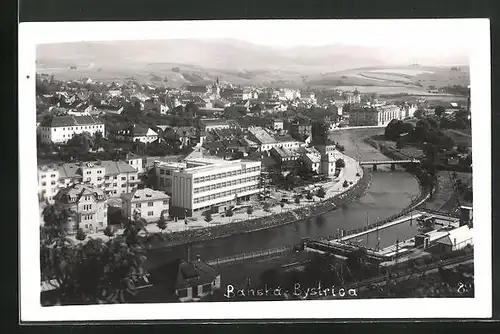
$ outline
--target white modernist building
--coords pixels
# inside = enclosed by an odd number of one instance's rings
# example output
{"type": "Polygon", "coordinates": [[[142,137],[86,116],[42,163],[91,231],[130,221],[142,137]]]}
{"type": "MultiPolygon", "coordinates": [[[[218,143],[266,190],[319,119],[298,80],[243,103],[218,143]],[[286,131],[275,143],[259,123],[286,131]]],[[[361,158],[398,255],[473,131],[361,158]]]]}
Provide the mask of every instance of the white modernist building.
{"type": "Polygon", "coordinates": [[[261,161],[252,161],[236,160],[230,161],[224,160],[197,158],[199,159],[185,160],[186,168],[176,170],[172,172],[172,191],[170,212],[172,216],[177,217],[192,216],[194,212],[210,210],[212,212],[222,212],[228,209],[239,200],[249,200],[251,196],[258,194],[261,190],[260,185],[261,165],[261,161]]]}

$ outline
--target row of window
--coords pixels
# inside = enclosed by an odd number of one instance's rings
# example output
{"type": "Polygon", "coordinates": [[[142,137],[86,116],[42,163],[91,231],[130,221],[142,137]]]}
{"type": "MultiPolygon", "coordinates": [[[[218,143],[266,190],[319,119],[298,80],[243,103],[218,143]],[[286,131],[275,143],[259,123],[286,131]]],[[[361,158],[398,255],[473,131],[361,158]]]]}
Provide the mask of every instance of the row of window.
{"type": "Polygon", "coordinates": [[[160,174],[163,175],[171,175],[171,173],[172,171],[168,169],[167,170],[161,169],[160,170],[160,174]]]}
{"type": "Polygon", "coordinates": [[[215,194],[209,195],[194,199],[194,203],[200,203],[218,198],[236,194],[247,191],[258,189],[258,185],[254,185],[250,186],[242,187],[240,188],[226,191],[215,194]]]}
{"type": "MultiPolygon", "coordinates": [[[[92,125],[94,126],[90,126],[70,127],[67,128],[63,127],[62,130],[63,131],[69,130],[67,131],[74,130],[92,129],[103,129],[104,127],[104,125],[92,125]]],[[[53,128],[53,131],[56,132],[57,128],[53,128]]]]}
{"type": "Polygon", "coordinates": [[[253,181],[257,181],[259,178],[259,176],[251,176],[253,177],[248,177],[230,181],[223,182],[218,184],[214,184],[200,187],[194,189],[194,194],[199,193],[227,187],[229,186],[233,186],[239,184],[253,181]]]}
{"type": "MultiPolygon", "coordinates": [[[[45,181],[41,183],[42,186],[46,186],[47,183],[45,181]]],[[[51,185],[55,185],[56,183],[56,181],[51,181],[51,185]]]]}
{"type": "MultiPolygon", "coordinates": [[[[147,216],[152,216],[154,215],[154,211],[148,211],[147,216]]],[[[141,213],[139,212],[136,213],[138,217],[141,217],[141,213]]]]}
{"type": "MultiPolygon", "coordinates": [[[[92,174],[92,170],[90,170],[86,172],[87,175],[91,175],[92,174]]],[[[97,174],[102,174],[103,171],[101,170],[97,170],[97,174]]]]}
{"type": "Polygon", "coordinates": [[[92,209],[92,205],[90,204],[86,204],[84,205],[83,206],[83,210],[91,210],[92,209]]]}
{"type": "Polygon", "coordinates": [[[194,178],[194,183],[198,183],[219,179],[234,176],[253,172],[260,171],[260,166],[256,167],[253,167],[245,169],[241,169],[234,171],[227,172],[215,174],[207,176],[194,178]]]}
{"type": "MultiPolygon", "coordinates": [[[[42,179],[46,178],[47,175],[46,174],[42,174],[41,177],[42,179]]],[[[56,176],[56,174],[51,174],[50,176],[51,178],[55,178],[56,176]]]]}
{"type": "Polygon", "coordinates": [[[160,186],[162,187],[166,186],[167,187],[171,187],[172,185],[172,181],[173,180],[169,179],[160,178],[160,186]]]}
{"type": "MultiPolygon", "coordinates": [[[[154,206],[154,202],[148,202],[147,205],[148,203],[148,207],[152,207],[154,206]]],[[[136,207],[135,205],[136,208],[141,208],[142,203],[136,203],[136,207]]],[[[165,205],[169,204],[168,203],[168,200],[164,200],[163,203],[165,205]]]]}

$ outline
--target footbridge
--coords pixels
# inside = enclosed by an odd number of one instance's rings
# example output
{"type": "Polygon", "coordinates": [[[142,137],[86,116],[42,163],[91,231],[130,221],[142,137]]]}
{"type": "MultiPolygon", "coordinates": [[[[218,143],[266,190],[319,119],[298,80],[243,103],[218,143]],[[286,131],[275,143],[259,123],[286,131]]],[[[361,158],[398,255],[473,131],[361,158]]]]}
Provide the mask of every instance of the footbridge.
{"type": "Polygon", "coordinates": [[[369,165],[373,166],[373,170],[375,171],[377,170],[377,166],[382,165],[391,165],[391,169],[395,171],[395,166],[399,164],[420,164],[420,160],[418,159],[406,159],[404,160],[382,160],[364,161],[360,162],[360,166],[365,166],[369,165]]]}

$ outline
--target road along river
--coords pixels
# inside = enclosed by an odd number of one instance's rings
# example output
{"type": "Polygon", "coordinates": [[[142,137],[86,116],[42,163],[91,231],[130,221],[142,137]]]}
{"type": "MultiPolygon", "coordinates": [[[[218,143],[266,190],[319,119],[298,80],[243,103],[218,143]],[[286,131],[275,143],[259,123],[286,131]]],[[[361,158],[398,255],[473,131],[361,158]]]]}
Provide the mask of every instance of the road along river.
{"type": "MultiPolygon", "coordinates": [[[[194,259],[199,254],[203,260],[208,260],[228,256],[300,243],[302,237],[324,237],[334,235],[340,229],[350,230],[356,228],[362,227],[377,220],[387,218],[398,213],[409,205],[412,199],[419,195],[419,184],[413,176],[398,166],[395,171],[390,171],[390,166],[379,166],[378,170],[372,174],[372,182],[364,195],[347,206],[327,213],[319,217],[293,223],[255,232],[240,234],[225,238],[215,239],[191,245],[190,258],[194,259]]],[[[331,138],[345,147],[345,154],[362,161],[382,159],[389,159],[374,148],[363,142],[363,138],[376,134],[382,133],[383,129],[372,128],[370,129],[352,129],[336,131],[331,134],[331,138]]],[[[410,224],[403,224],[379,231],[380,248],[394,243],[396,239],[403,240],[410,238],[417,232],[416,223],[410,224]]],[[[149,251],[147,267],[155,267],[178,256],[186,260],[188,256],[188,249],[186,245],[149,251]]],[[[376,234],[372,233],[355,241],[375,248],[377,241],[376,234]]]]}

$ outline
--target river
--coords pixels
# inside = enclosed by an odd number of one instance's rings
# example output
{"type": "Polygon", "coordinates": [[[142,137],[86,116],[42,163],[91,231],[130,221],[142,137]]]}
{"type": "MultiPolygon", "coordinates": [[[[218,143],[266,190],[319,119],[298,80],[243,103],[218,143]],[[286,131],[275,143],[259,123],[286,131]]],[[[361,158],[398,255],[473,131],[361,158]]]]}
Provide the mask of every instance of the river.
{"type": "MultiPolygon", "coordinates": [[[[419,186],[417,180],[411,175],[398,167],[395,171],[391,171],[389,166],[379,166],[378,171],[372,173],[372,183],[364,195],[347,206],[325,214],[321,217],[277,227],[267,230],[231,236],[231,237],[212,240],[192,245],[191,252],[191,259],[197,255],[206,260],[238,254],[300,243],[302,237],[321,237],[334,235],[339,229],[351,229],[361,227],[380,219],[385,219],[403,210],[419,192],[419,186]]],[[[374,148],[363,142],[362,138],[375,134],[381,133],[383,129],[349,129],[335,132],[331,134],[331,138],[345,147],[345,153],[356,159],[365,160],[388,159],[374,148]]],[[[416,224],[409,223],[382,230],[378,233],[380,240],[379,247],[384,247],[394,243],[396,239],[403,240],[410,238],[416,233],[416,224]]],[[[179,256],[187,259],[187,246],[180,246],[152,251],[148,255],[149,267],[155,267],[163,262],[179,256]]],[[[353,241],[375,247],[377,241],[376,232],[353,241]]]]}

